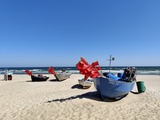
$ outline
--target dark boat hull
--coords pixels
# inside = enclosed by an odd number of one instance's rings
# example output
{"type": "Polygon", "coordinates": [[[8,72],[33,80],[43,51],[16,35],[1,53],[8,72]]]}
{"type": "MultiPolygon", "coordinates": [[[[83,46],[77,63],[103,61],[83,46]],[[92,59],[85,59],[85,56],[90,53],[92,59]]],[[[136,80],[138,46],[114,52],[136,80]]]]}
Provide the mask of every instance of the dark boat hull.
{"type": "Polygon", "coordinates": [[[44,76],[37,76],[31,75],[31,78],[33,82],[36,82],[45,81],[50,77],[44,76]]]}
{"type": "Polygon", "coordinates": [[[97,77],[94,82],[96,88],[98,92],[101,96],[102,100],[106,100],[104,99],[109,98],[120,99],[128,94],[133,88],[135,84],[135,81],[131,82],[120,81],[109,79],[111,78],[101,77],[97,77]]]}

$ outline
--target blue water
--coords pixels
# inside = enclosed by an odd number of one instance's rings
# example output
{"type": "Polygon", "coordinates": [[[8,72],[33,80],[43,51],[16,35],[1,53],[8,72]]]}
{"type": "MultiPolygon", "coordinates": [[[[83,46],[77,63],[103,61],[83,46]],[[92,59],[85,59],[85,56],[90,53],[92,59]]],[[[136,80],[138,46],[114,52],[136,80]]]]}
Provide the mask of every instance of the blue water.
{"type": "MultiPolygon", "coordinates": [[[[0,74],[4,74],[5,70],[10,70],[8,71],[14,74],[27,74],[24,71],[27,69],[32,71],[34,75],[35,74],[48,74],[48,70],[47,72],[48,67],[2,67],[4,68],[0,67],[0,74]]],[[[137,75],[160,75],[160,66],[138,66],[136,67],[137,69],[137,75]]],[[[57,72],[63,70],[61,69],[65,69],[67,71],[71,72],[73,74],[78,74],[79,72],[76,67],[54,67],[54,68],[57,72]]],[[[111,72],[116,74],[118,73],[122,73],[123,71],[127,66],[113,66],[115,67],[111,67],[111,72]]],[[[101,68],[103,72],[107,72],[109,71],[109,67],[101,67],[101,68]]]]}

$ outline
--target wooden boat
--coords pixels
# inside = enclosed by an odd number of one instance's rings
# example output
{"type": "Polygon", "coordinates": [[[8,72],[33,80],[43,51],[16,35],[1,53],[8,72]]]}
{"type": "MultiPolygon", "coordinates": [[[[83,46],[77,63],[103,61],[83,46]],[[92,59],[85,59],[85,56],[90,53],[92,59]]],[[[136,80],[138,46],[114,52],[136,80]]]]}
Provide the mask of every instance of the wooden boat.
{"type": "Polygon", "coordinates": [[[46,76],[39,76],[31,75],[31,78],[33,82],[38,82],[45,81],[50,78],[46,76]]]}
{"type": "Polygon", "coordinates": [[[55,71],[53,67],[49,67],[48,70],[49,73],[53,74],[58,81],[62,81],[67,79],[70,78],[71,74],[70,72],[66,72],[65,70],[62,70],[62,72],[55,72],[55,71]]]}
{"type": "Polygon", "coordinates": [[[58,81],[62,81],[67,79],[70,78],[71,74],[72,73],[66,72],[59,72],[61,73],[57,73],[54,75],[55,77],[58,81]]]}
{"type": "Polygon", "coordinates": [[[84,78],[78,80],[79,84],[84,88],[82,89],[87,89],[91,87],[93,83],[93,80],[91,79],[84,80],[84,78]]]}
{"type": "Polygon", "coordinates": [[[33,82],[37,82],[46,81],[48,79],[50,78],[46,76],[44,76],[41,74],[37,75],[37,76],[32,74],[32,72],[28,70],[25,70],[26,73],[30,76],[31,76],[31,78],[33,82]]]}

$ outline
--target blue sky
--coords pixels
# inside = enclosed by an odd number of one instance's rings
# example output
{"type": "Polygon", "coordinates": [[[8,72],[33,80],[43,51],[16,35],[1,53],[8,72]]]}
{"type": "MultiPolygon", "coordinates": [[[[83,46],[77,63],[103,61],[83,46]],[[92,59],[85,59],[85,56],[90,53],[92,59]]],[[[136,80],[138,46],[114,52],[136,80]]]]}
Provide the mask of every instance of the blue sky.
{"type": "Polygon", "coordinates": [[[160,0],[0,0],[0,67],[13,66],[11,67],[30,66],[74,66],[79,60],[81,56],[87,59],[88,63],[98,60],[101,66],[108,66],[107,57],[108,59],[110,54],[116,58],[112,65],[115,66],[160,66],[160,0]]]}

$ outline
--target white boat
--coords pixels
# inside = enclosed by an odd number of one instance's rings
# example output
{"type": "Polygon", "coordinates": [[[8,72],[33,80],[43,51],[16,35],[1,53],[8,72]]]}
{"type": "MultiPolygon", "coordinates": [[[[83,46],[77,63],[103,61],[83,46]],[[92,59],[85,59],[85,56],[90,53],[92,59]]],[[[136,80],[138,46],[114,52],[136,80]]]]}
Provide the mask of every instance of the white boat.
{"type": "Polygon", "coordinates": [[[84,78],[78,80],[79,84],[84,88],[82,89],[87,89],[91,87],[93,83],[93,80],[91,79],[84,80],[84,78]]]}
{"type": "Polygon", "coordinates": [[[60,81],[70,78],[71,74],[72,73],[66,72],[59,72],[61,73],[56,73],[55,75],[56,79],[60,81]]]}
{"type": "Polygon", "coordinates": [[[70,78],[71,74],[71,73],[64,70],[61,71],[63,72],[56,72],[53,67],[49,67],[48,70],[49,73],[53,74],[58,81],[66,80],[66,79],[70,78]]]}

